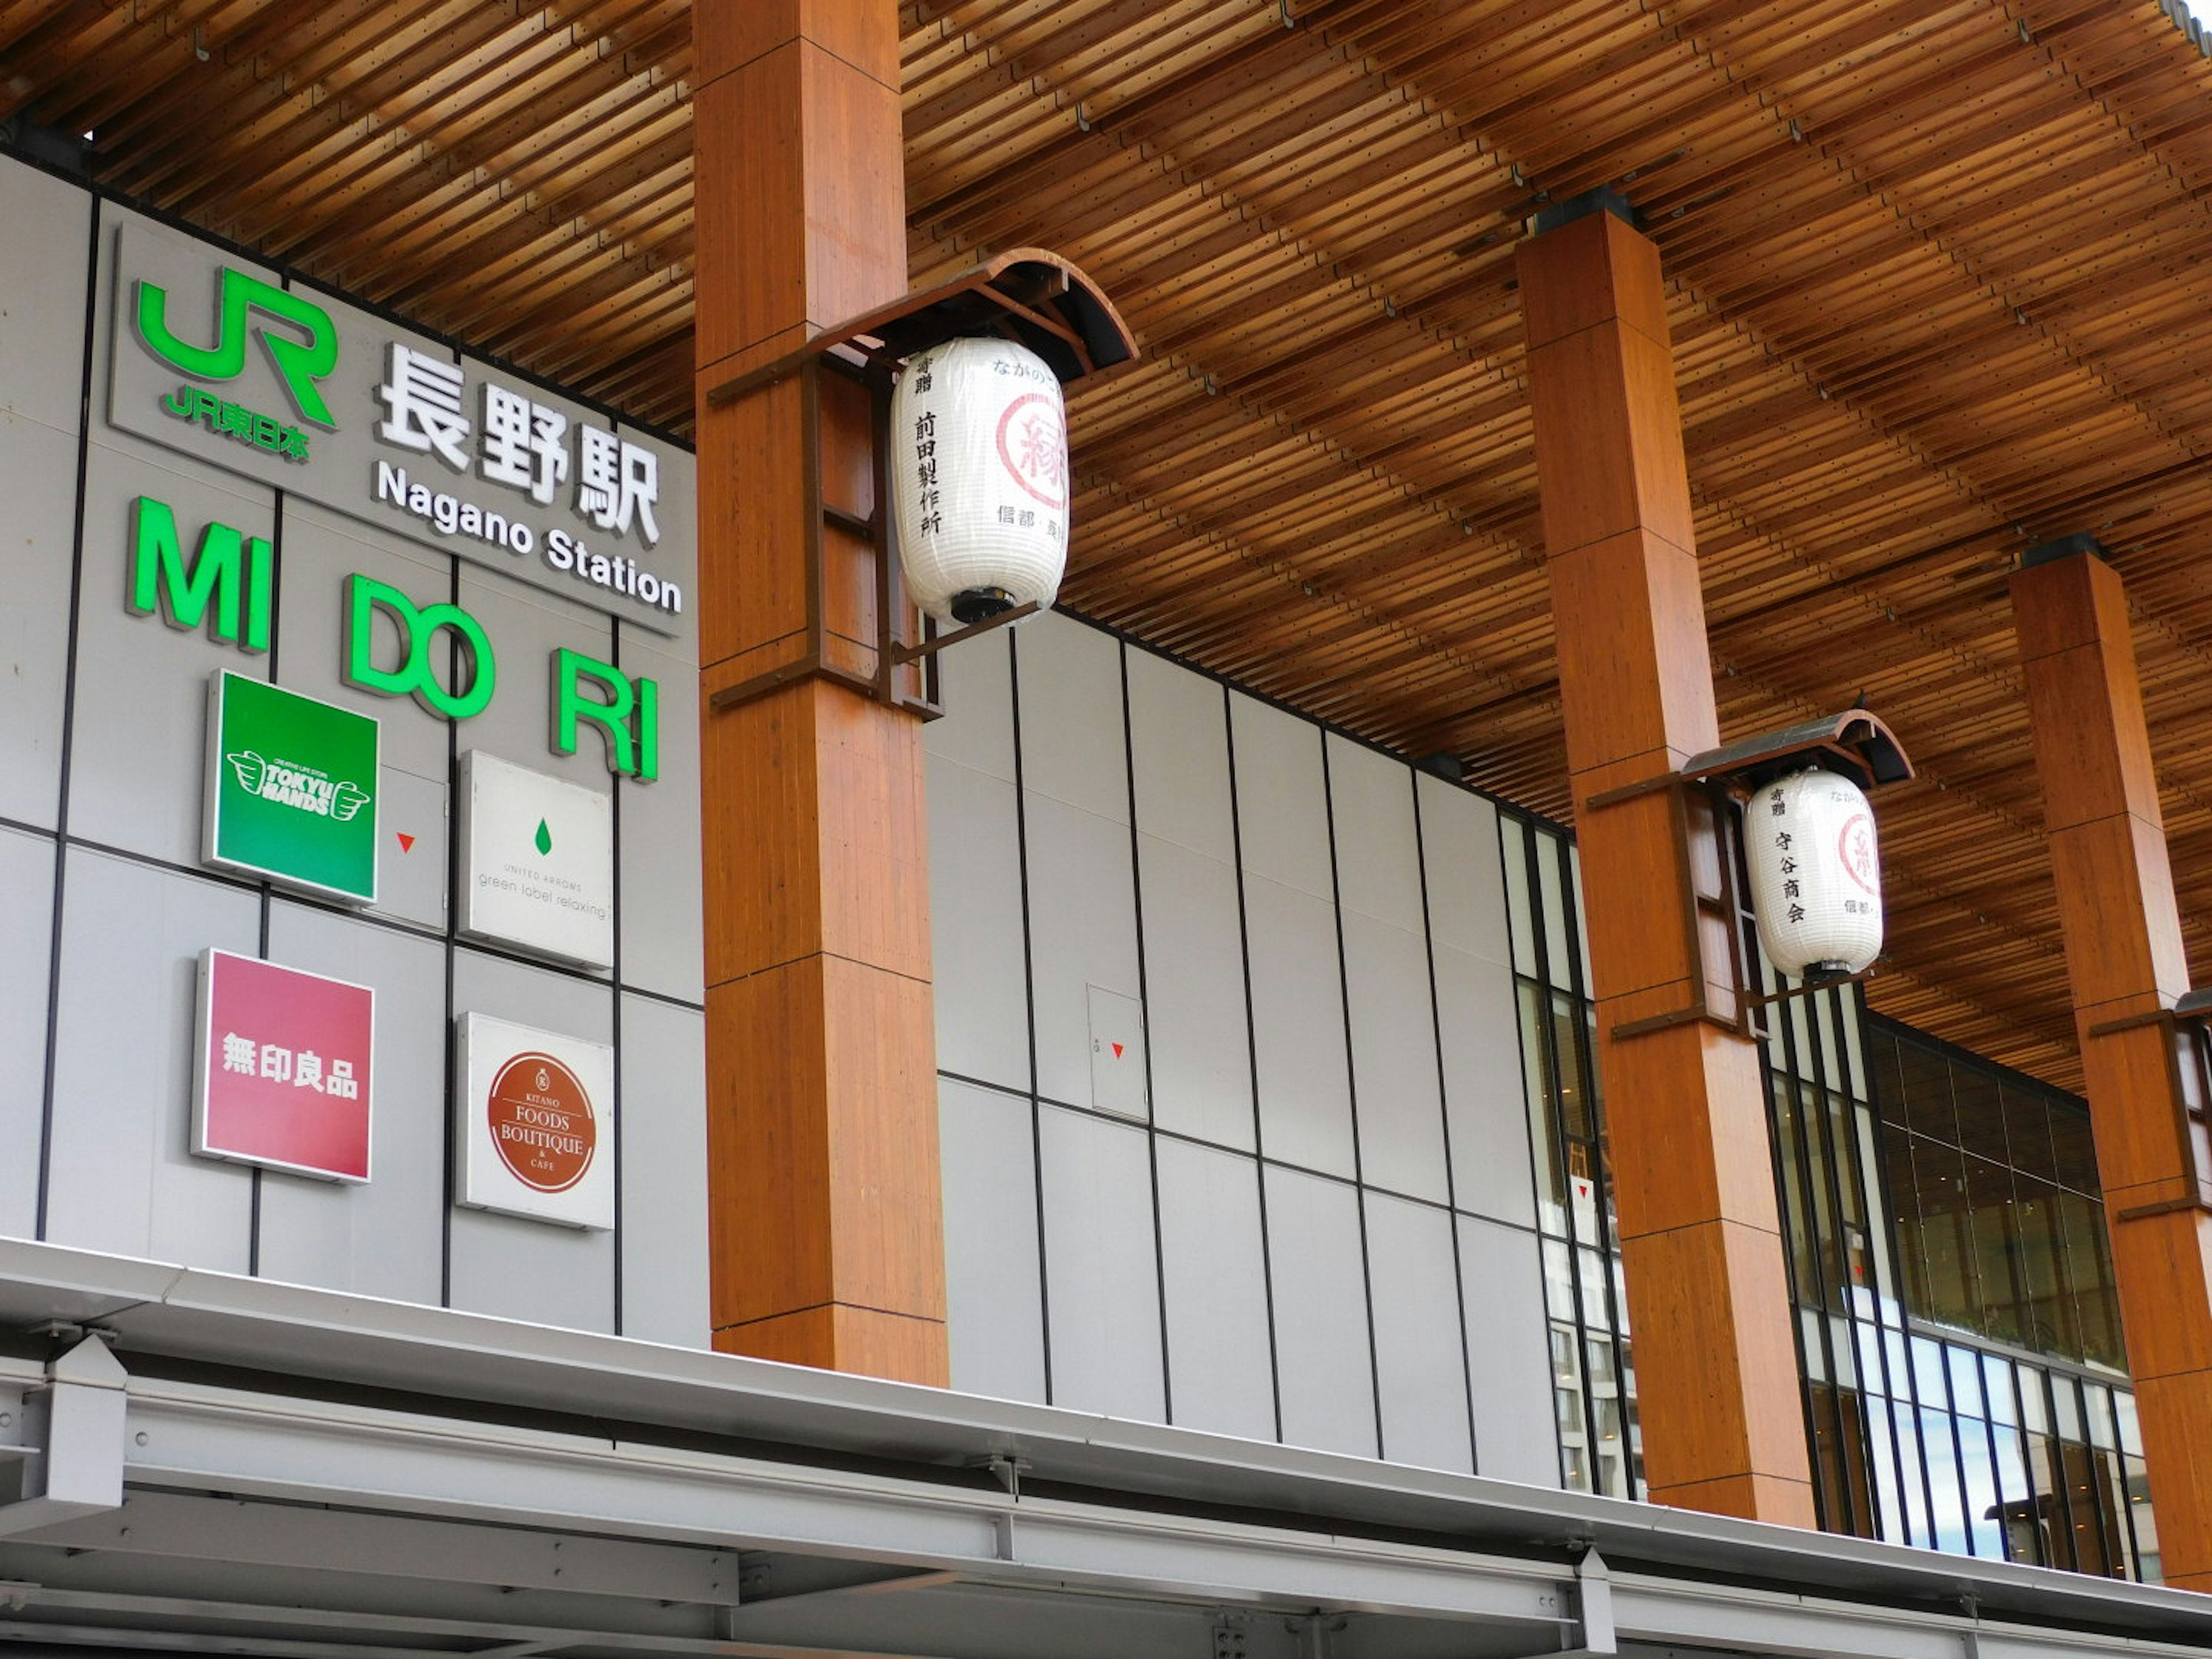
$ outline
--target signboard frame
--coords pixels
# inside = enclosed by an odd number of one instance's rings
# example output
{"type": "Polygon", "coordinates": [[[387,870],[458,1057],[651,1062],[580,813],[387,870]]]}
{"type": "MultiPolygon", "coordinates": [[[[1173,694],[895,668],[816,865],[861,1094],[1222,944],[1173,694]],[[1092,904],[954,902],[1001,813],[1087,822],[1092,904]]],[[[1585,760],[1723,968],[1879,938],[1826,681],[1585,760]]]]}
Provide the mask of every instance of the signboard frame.
{"type": "Polygon", "coordinates": [[[377,1017],[374,987],[210,946],[201,951],[198,972],[191,1150],[194,1156],[280,1171],[335,1185],[365,1186],[373,1181],[375,1158],[374,1100],[377,1017]],[[359,1079],[362,1152],[361,1173],[302,1164],[230,1146],[217,1146],[211,1135],[211,1085],[216,1075],[217,1040],[214,1033],[217,960],[234,961],[362,994],[368,999],[368,1073],[359,1079]]]}
{"type": "Polygon", "coordinates": [[[327,897],[356,908],[376,904],[380,875],[378,840],[382,799],[381,723],[375,716],[226,667],[212,671],[209,687],[203,809],[202,862],[212,867],[263,878],[285,887],[327,897]],[[364,841],[368,876],[366,890],[336,886],[275,866],[224,853],[222,801],[226,793],[225,713],[232,682],[258,692],[270,692],[368,726],[369,746],[368,768],[369,797],[363,807],[368,821],[364,841]]]}

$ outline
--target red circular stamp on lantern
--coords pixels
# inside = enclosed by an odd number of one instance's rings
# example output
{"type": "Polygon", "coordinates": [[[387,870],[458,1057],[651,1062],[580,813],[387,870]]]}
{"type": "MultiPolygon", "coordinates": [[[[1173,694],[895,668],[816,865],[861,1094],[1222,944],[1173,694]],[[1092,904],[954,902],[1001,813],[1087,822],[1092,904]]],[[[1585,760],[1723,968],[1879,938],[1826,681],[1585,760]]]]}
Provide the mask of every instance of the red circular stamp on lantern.
{"type": "Polygon", "coordinates": [[[571,1068],[552,1055],[533,1052],[514,1055],[496,1073],[485,1107],[489,1133],[501,1161],[519,1182],[540,1193],[560,1193],[574,1187],[589,1169],[596,1152],[597,1124],[589,1095],[571,1068]]]}
{"type": "Polygon", "coordinates": [[[1000,417],[996,434],[997,450],[1003,465],[1019,488],[1050,508],[1059,509],[1066,507],[1068,485],[1064,422],[1054,400],[1037,392],[1014,398],[1000,417]]]}

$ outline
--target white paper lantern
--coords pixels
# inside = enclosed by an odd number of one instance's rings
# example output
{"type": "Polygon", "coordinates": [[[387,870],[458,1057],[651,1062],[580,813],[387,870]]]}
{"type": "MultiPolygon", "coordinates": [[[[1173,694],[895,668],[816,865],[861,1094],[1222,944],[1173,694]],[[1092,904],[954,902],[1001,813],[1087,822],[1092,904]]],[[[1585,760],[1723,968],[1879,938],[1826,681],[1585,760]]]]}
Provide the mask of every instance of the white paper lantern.
{"type": "Polygon", "coordinates": [[[1832,771],[1811,769],[1790,775],[1759,789],[1745,810],[1746,853],[1759,939],[1769,959],[1782,972],[1797,977],[1857,973],[1872,963],[1882,946],[1883,914],[1877,840],[1870,806],[1858,785],[1832,771]]]}
{"type": "Polygon", "coordinates": [[[1070,480],[1063,403],[1060,381],[1041,357],[1019,344],[995,337],[969,337],[915,355],[898,377],[891,403],[891,486],[902,568],[908,592],[931,616],[969,623],[1028,602],[1048,608],[1055,596],[1067,556],[1070,480]]]}

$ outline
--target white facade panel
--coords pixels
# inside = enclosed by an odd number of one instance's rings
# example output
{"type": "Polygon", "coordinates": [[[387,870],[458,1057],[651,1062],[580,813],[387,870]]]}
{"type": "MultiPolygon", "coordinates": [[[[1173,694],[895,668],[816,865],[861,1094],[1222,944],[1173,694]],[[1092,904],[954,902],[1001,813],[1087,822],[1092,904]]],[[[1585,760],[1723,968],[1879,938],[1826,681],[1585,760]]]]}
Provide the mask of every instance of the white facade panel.
{"type": "MultiPolygon", "coordinates": [[[[86,192],[33,169],[11,163],[0,166],[0,222],[9,231],[0,246],[0,410],[72,435],[79,432],[93,201],[86,192]]],[[[22,500],[10,493],[11,507],[22,500]]]]}
{"type": "Polygon", "coordinates": [[[371,1180],[361,1184],[336,1184],[271,1172],[262,1177],[258,1266],[264,1277],[410,1302],[436,1304],[442,1282],[446,1159],[445,1055],[422,1035],[444,1029],[444,956],[440,943],[309,905],[279,899],[271,904],[268,959],[285,966],[368,986],[375,995],[375,1048],[372,1063],[371,1180]]]}
{"type": "MultiPolygon", "coordinates": [[[[450,1306],[542,1323],[603,1331],[613,1329],[615,1235],[609,1231],[584,1231],[484,1211],[455,1208],[450,1217],[450,1306]]],[[[455,953],[453,1012],[458,1016],[473,1012],[599,1044],[612,1037],[613,994],[609,988],[580,978],[462,948],[455,953]]]]}
{"type": "Polygon", "coordinates": [[[1477,1472],[1483,1475],[1553,1487],[1560,1486],[1559,1454],[1538,1243],[1535,1234],[1466,1216],[1459,1220],[1467,1346],[1474,1408],[1477,1472]]]}
{"type": "MultiPolygon", "coordinates": [[[[659,686],[659,777],[649,784],[626,778],[617,781],[617,822],[621,975],[623,983],[694,1005],[703,1000],[703,917],[698,886],[680,875],[700,868],[702,840],[699,710],[696,667],[669,648],[669,642],[637,627],[619,629],[617,664],[626,675],[655,680],[659,686]]],[[[538,766],[543,743],[528,762],[538,766]]]]}
{"type": "MultiPolygon", "coordinates": [[[[72,492],[54,487],[58,479],[75,479],[79,440],[68,433],[13,412],[0,412],[0,498],[9,504],[3,547],[9,584],[7,602],[0,606],[0,817],[46,828],[55,828],[58,808],[64,727],[68,687],[69,616],[75,542],[75,502],[72,492]]],[[[90,603],[116,605],[112,592],[91,597],[90,603]]],[[[13,382],[0,374],[0,389],[13,382]]]]}
{"type": "Polygon", "coordinates": [[[960,1392],[1042,1402],[1046,1389],[1033,1109],[1027,1100],[944,1079],[939,1091],[951,1382],[960,1392]]]}
{"type": "Polygon", "coordinates": [[[1481,797],[1423,773],[1415,777],[1431,936],[1437,945],[1510,966],[1510,945],[1496,807],[1481,797]]]}
{"type": "Polygon", "coordinates": [[[1255,1144],[1252,1075],[1237,878],[1233,865],[1142,832],[1139,838],[1154,1120],[1164,1128],[1212,1143],[1250,1152],[1255,1144]]]}
{"type": "Polygon", "coordinates": [[[1243,869],[1333,903],[1334,889],[1322,732],[1315,725],[1240,693],[1231,693],[1230,702],[1239,830],[1243,869]]]}
{"type": "Polygon", "coordinates": [[[1275,1413],[1258,1166],[1249,1158],[1163,1138],[1158,1144],[1162,1267],[1173,1419],[1180,1425],[1263,1439],[1274,1437],[1275,1413]]]}
{"type": "Polygon", "coordinates": [[[1403,763],[1330,732],[1326,740],[1339,901],[1342,908],[1418,935],[1425,927],[1421,866],[1411,771],[1403,763]]]}
{"type": "Polygon", "coordinates": [[[1037,1091],[1048,1099],[1085,1105],[1092,1100],[1090,999],[1091,987],[1136,1000],[1140,994],[1130,833],[1127,824],[1071,806],[1053,797],[1029,791],[1024,802],[1037,1091]]]}
{"type": "Polygon", "coordinates": [[[1265,1171],[1267,1232],[1273,1301],[1277,1375],[1283,1439],[1286,1443],[1367,1456],[1379,1454],[1358,1193],[1352,1185],[1271,1166],[1265,1171]]]}
{"type": "Polygon", "coordinates": [[[1127,759],[1125,742],[1120,644],[1111,635],[1050,612],[1016,624],[1015,661],[1018,679],[1022,776],[1024,787],[1065,805],[1127,826],[1129,810],[1127,759]]]}
{"type": "Polygon", "coordinates": [[[1510,967],[1496,960],[1438,945],[1433,957],[1455,1206],[1461,1209],[1525,1226],[1535,1225],[1525,1089],[1515,984],[1510,967]]]}
{"type": "Polygon", "coordinates": [[[1015,781],[1011,631],[1003,628],[937,653],[944,716],[922,726],[924,748],[933,757],[955,762],[1011,784],[1015,781]]]}
{"type": "Polygon", "coordinates": [[[1039,1109],[1044,1251],[1049,1325],[1052,1404],[1146,1421],[1163,1421],[1165,1414],[1157,1247],[1146,1134],[1140,1129],[1086,1114],[1046,1107],[1039,1109]]]}
{"type": "Polygon", "coordinates": [[[1370,1191],[1364,1198],[1383,1456],[1391,1462],[1466,1472],[1473,1468],[1469,1435],[1468,1391],[1450,1212],[1370,1191]]]}
{"type": "Polygon", "coordinates": [[[1327,900],[1248,872],[1244,883],[1262,1153],[1267,1157],[1348,1177],[1354,1173],[1354,1151],[1342,988],[1334,909],[1327,900]]]}
{"type": "Polygon", "coordinates": [[[189,1152],[199,953],[210,947],[255,956],[260,932],[260,899],[242,887],[76,848],[67,860],[46,1238],[53,1243],[240,1273],[250,1267],[253,1171],[244,1165],[195,1158],[189,1152]]]}
{"type": "Polygon", "coordinates": [[[1439,1093],[1438,1049],[1426,950],[1421,936],[1349,908],[1341,916],[1362,1178],[1366,1183],[1442,1203],[1448,1201],[1443,1115],[1439,1093]]]}
{"type": "Polygon", "coordinates": [[[1021,843],[1013,783],[933,753],[927,758],[933,993],[939,1069],[1024,1091],[1030,1088],[1030,1032],[1024,948],[1021,843]]]}
{"type": "Polygon", "coordinates": [[[707,1121],[703,1014],[644,996],[627,994],[623,997],[619,1054],[622,1081],[620,1128],[621,1334],[687,1347],[706,1347],[710,1340],[707,1121]]]}
{"type": "Polygon", "coordinates": [[[1135,813],[1139,830],[1213,860],[1233,863],[1236,857],[1236,826],[1230,773],[1225,696],[1220,684],[1149,652],[1128,649],[1126,656],[1135,813]]]}
{"type": "Polygon", "coordinates": [[[0,1236],[35,1237],[42,1146],[52,931],[54,907],[55,848],[52,840],[0,827],[0,937],[9,943],[0,965],[0,1142],[15,1150],[0,1164],[0,1236]]]}

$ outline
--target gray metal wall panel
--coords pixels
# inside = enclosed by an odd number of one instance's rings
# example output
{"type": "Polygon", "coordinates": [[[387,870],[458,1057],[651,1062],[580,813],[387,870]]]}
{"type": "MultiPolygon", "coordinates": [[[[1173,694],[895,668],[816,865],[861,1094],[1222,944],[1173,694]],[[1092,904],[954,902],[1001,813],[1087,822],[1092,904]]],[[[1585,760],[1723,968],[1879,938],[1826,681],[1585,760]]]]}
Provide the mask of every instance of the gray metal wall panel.
{"type": "Polygon", "coordinates": [[[1255,1138],[1251,1057],[1245,995],[1243,946],[1235,867],[1173,842],[1139,833],[1139,845],[1154,1119],[1162,1127],[1219,1145],[1253,1151],[1255,1138]]]}
{"type": "Polygon", "coordinates": [[[1079,1112],[1041,1108],[1042,1184],[1054,1404],[1157,1422],[1164,1417],[1158,1265],[1147,1140],[1143,1130],[1079,1112]]]}
{"type": "MultiPolygon", "coordinates": [[[[575,1328],[611,1332],[613,1324],[614,1244],[612,1233],[580,1231],[501,1214],[456,1207],[452,1213],[450,1304],[455,1308],[575,1328]]],[[[453,1005],[456,1016],[472,1011],[604,1044],[612,1037],[613,993],[605,986],[463,948],[455,951],[453,1005]]]]}
{"type": "Polygon", "coordinates": [[[1370,1191],[1365,1200],[1383,1455],[1392,1462],[1466,1472],[1473,1468],[1468,1410],[1468,1390],[1454,1256],[1450,1212],[1370,1191]]]}
{"type": "Polygon", "coordinates": [[[1407,932],[1419,933],[1425,927],[1419,846],[1415,823],[1412,774],[1403,763],[1330,732],[1326,740],[1339,901],[1345,909],[1363,914],[1407,932]]]}
{"type": "Polygon", "coordinates": [[[364,1185],[337,1184],[271,1170],[262,1176],[258,1264],[264,1277],[417,1303],[436,1304],[441,1286],[447,1128],[444,1048],[444,951],[439,942],[360,921],[317,907],[274,901],[269,930],[269,959],[289,967],[368,985],[376,995],[373,1071],[371,1181],[364,1185]]]}
{"type": "Polygon", "coordinates": [[[1024,805],[1038,1092],[1050,1098],[1087,1106],[1092,1101],[1089,988],[1095,987],[1134,1000],[1139,994],[1132,851],[1126,821],[1119,822],[1070,806],[1056,798],[1027,790],[1024,805]]]}
{"type": "Polygon", "coordinates": [[[1238,692],[1230,697],[1242,856],[1245,870],[1334,902],[1330,835],[1320,730],[1311,723],[1238,692]]]}
{"type": "Polygon", "coordinates": [[[1535,1235],[1462,1215],[1459,1218],[1468,1355],[1472,1382],[1478,1473],[1489,1476],[1553,1487],[1560,1486],[1559,1448],[1539,1249],[1535,1235]]]}
{"type": "Polygon", "coordinates": [[[1221,685],[1146,651],[1126,652],[1133,787],[1137,825],[1140,830],[1218,860],[1234,861],[1236,843],[1224,700],[1221,685]]]}
{"type": "Polygon", "coordinates": [[[1024,787],[1060,802],[1125,825],[1128,823],[1127,771],[1125,748],[1120,643],[1110,635],[1050,612],[1020,624],[1015,653],[1020,697],[1020,736],[1024,787]]]}
{"type": "Polygon", "coordinates": [[[1244,885],[1255,1052],[1256,1056],[1262,1150],[1267,1156],[1349,1177],[1354,1170],[1344,1006],[1334,909],[1327,900],[1247,871],[1244,885]]]}
{"type": "MultiPolygon", "coordinates": [[[[392,698],[349,686],[344,680],[347,579],[356,573],[394,586],[422,605],[442,602],[451,594],[454,562],[392,539],[368,540],[356,521],[289,496],[284,504],[275,668],[278,682],[289,688],[378,719],[383,793],[379,803],[379,912],[441,932],[445,927],[448,891],[448,780],[452,726],[410,698],[392,698]],[[397,840],[403,832],[414,838],[410,848],[397,840]]],[[[380,612],[374,628],[377,665],[396,665],[403,648],[395,626],[380,612]]]]}
{"type": "Polygon", "coordinates": [[[962,1392],[1042,1402],[1046,1397],[1043,1321],[1038,1248],[1035,1146],[1029,1101],[941,1079],[939,1091],[951,1384],[962,1392]]]}
{"type": "Polygon", "coordinates": [[[246,889],[75,848],[67,855],[46,1237],[54,1243],[240,1273],[248,1268],[252,1172],[245,1166],[195,1158],[189,1153],[198,957],[210,945],[252,956],[259,942],[259,899],[246,889]]]}
{"type": "Polygon", "coordinates": [[[0,828],[0,936],[9,946],[0,957],[0,1143],[12,1151],[0,1164],[0,1234],[21,1237],[35,1237],[42,1127],[49,973],[54,892],[55,843],[43,837],[0,828]]]}
{"type": "Polygon", "coordinates": [[[550,658],[556,648],[567,648],[611,662],[612,625],[606,617],[464,561],[460,565],[459,604],[483,624],[497,648],[501,686],[487,709],[459,726],[459,749],[481,748],[512,762],[604,793],[612,787],[605,742],[597,726],[580,722],[577,752],[568,757],[554,754],[548,741],[553,717],[550,658]]]}
{"type": "Polygon", "coordinates": [[[705,1347],[710,1343],[709,1272],[703,1014],[636,995],[626,995],[622,1003],[621,1224],[622,1334],[684,1346],[705,1347]]]}
{"type": "Polygon", "coordinates": [[[1173,1416],[1178,1425],[1264,1439],[1274,1437],[1274,1397],[1257,1164],[1247,1158],[1163,1138],[1158,1143],[1162,1266],[1173,1416]]]}
{"type": "Polygon", "coordinates": [[[1026,1091],[1030,1086],[1029,1013],[1024,952],[1021,846],[1013,783],[933,752],[927,758],[931,917],[938,1066],[944,1070],[1026,1091]]]}
{"type": "Polygon", "coordinates": [[[691,1003],[703,1002],[703,914],[698,885],[677,876],[700,869],[702,834],[697,670],[641,627],[621,629],[619,664],[626,674],[659,683],[660,776],[650,784],[626,777],[617,780],[621,972],[623,983],[691,1003]]]}
{"type": "MultiPolygon", "coordinates": [[[[79,441],[70,434],[11,413],[0,415],[0,498],[9,504],[4,546],[9,579],[8,601],[0,606],[0,816],[52,829],[57,823],[67,678],[68,618],[76,532],[74,486],[79,441]]],[[[92,599],[92,604],[119,605],[120,581],[92,599]]],[[[13,374],[0,374],[0,389],[15,384],[13,374]]],[[[0,167],[0,179],[13,172],[0,167]]]]}
{"type": "Polygon", "coordinates": [[[1496,807],[1480,797],[1426,775],[1416,775],[1430,930],[1436,942],[1510,967],[1511,951],[1496,807]]]}
{"type": "Polygon", "coordinates": [[[1370,1456],[1377,1455],[1376,1425],[1358,1193],[1348,1185],[1270,1165],[1265,1171],[1267,1234],[1274,1304],[1278,1390],[1281,1406],[1282,1437],[1286,1443],[1370,1456]]]}
{"type": "Polygon", "coordinates": [[[69,830],[72,834],[179,865],[199,861],[207,680],[219,666],[252,678],[266,678],[269,659],[212,640],[204,629],[186,632],[171,628],[158,616],[133,615],[125,607],[131,548],[131,502],[142,494],[166,501],[175,512],[180,538],[191,546],[211,519],[261,538],[274,534],[273,492],[232,485],[236,480],[119,434],[102,430],[90,447],[83,512],[82,599],[79,617],[69,830]]]}
{"type": "Polygon", "coordinates": [[[945,715],[923,726],[923,742],[927,753],[969,767],[1011,784],[1015,779],[1010,634],[1001,629],[938,653],[945,715]]]}
{"type": "Polygon", "coordinates": [[[1348,908],[1341,915],[1362,1176],[1365,1182],[1442,1203],[1448,1200],[1443,1115],[1439,1094],[1437,1038],[1430,987],[1428,956],[1422,936],[1348,908]]]}
{"type": "MultiPolygon", "coordinates": [[[[0,245],[0,409],[70,434],[78,432],[88,288],[92,198],[86,191],[27,167],[9,163],[0,167],[0,222],[9,228],[0,245]]],[[[24,498],[9,495],[11,513],[24,498]]]]}
{"type": "Polygon", "coordinates": [[[1433,958],[1444,1067],[1446,1109],[1456,1206],[1461,1209],[1528,1226],[1535,1224],[1526,1101],[1514,979],[1508,965],[1438,945],[1433,958]]]}

